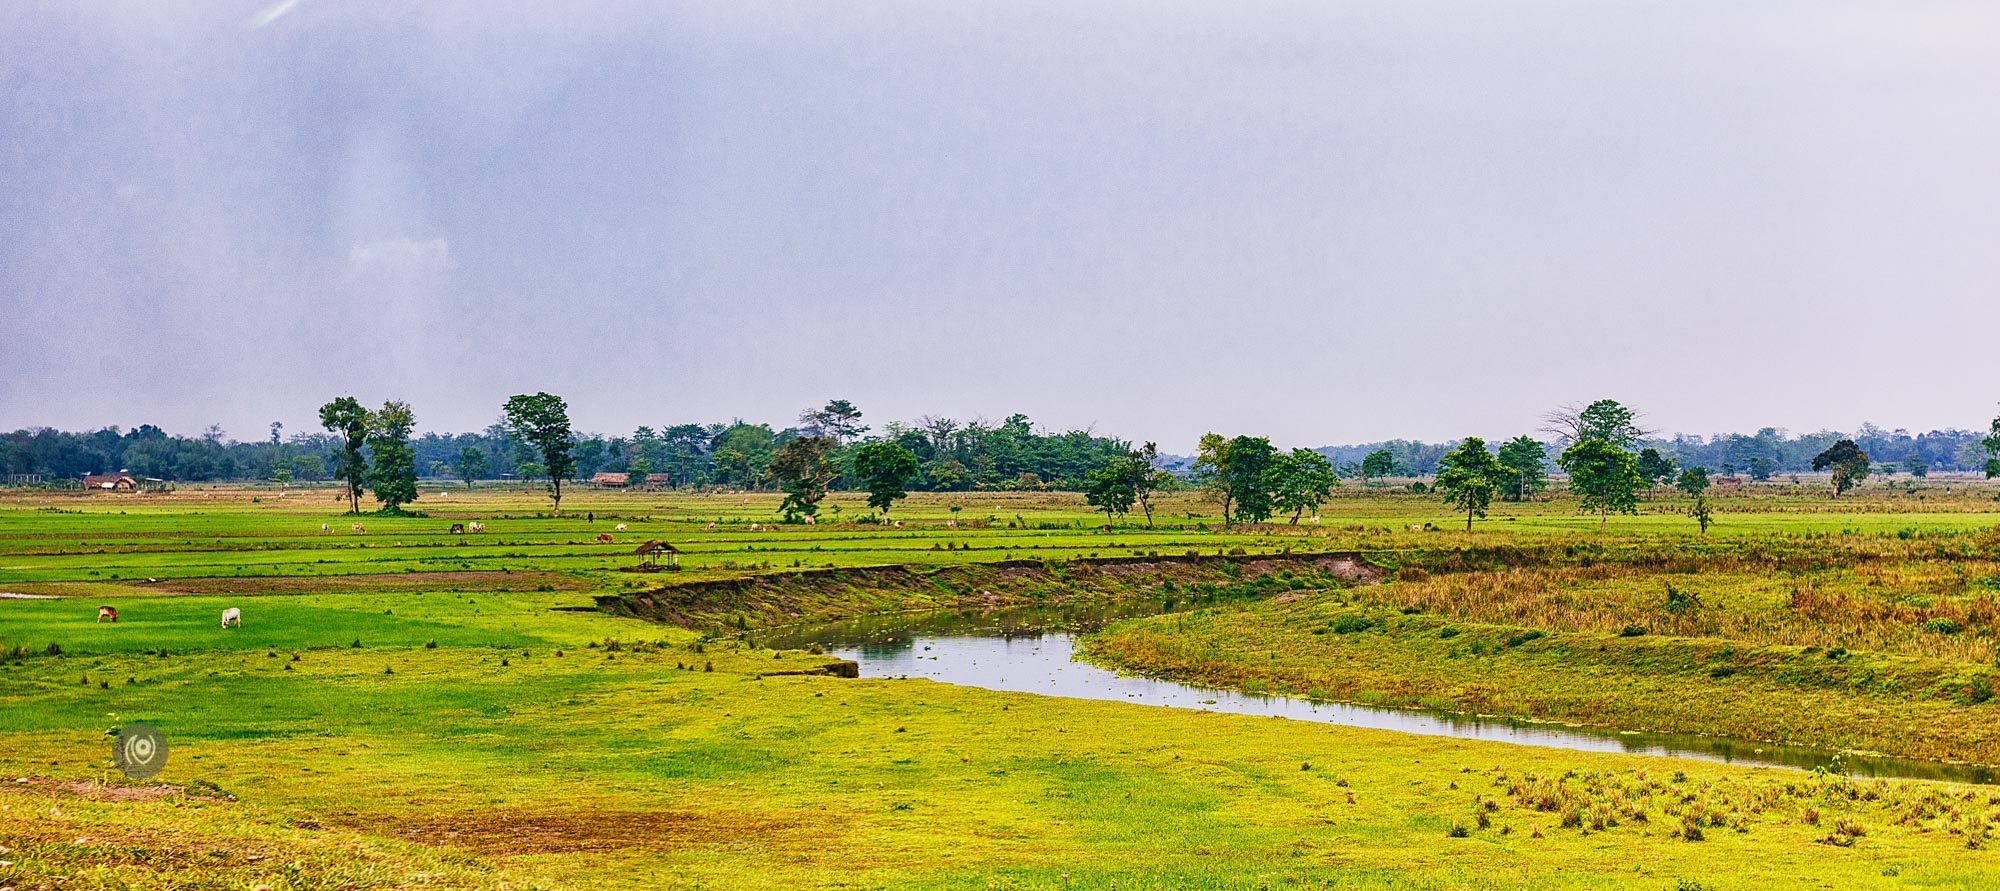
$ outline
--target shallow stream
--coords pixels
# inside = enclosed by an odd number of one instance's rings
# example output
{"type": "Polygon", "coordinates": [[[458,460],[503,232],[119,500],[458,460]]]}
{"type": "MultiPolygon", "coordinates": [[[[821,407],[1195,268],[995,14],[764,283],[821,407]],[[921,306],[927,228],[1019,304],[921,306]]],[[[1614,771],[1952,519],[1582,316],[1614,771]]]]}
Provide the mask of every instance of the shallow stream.
{"type": "Polygon", "coordinates": [[[858,662],[862,677],[909,677],[989,689],[1276,717],[1341,725],[1568,749],[1684,757],[1731,763],[1836,771],[1854,776],[1992,783],[2000,780],[1993,768],[1853,754],[1686,734],[1623,731],[1531,722],[1447,712],[1334,703],[1199,687],[1167,680],[1125,675],[1073,658],[1077,638],[1121,619],[1160,614],[1180,605],[1148,602],[970,612],[946,611],[869,617],[781,630],[758,640],[762,645],[792,648],[818,645],[837,656],[858,662]]]}

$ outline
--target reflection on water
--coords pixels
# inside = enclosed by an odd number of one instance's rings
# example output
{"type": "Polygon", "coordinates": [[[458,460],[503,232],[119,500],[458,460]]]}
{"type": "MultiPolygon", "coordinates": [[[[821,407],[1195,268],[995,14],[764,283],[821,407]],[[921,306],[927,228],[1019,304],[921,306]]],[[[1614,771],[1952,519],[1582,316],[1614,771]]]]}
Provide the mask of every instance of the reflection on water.
{"type": "Polygon", "coordinates": [[[1122,675],[1072,658],[1076,637],[1122,618],[1156,614],[1187,605],[1169,602],[870,617],[786,630],[759,643],[781,647],[822,646],[833,654],[859,662],[862,677],[913,677],[982,688],[1286,718],[1341,725],[1581,750],[1689,757],[1732,763],[1840,771],[1854,776],[1992,783],[1998,779],[1990,768],[1848,754],[1700,736],[1564,727],[1450,713],[1321,702],[1197,687],[1164,680],[1122,675]]]}

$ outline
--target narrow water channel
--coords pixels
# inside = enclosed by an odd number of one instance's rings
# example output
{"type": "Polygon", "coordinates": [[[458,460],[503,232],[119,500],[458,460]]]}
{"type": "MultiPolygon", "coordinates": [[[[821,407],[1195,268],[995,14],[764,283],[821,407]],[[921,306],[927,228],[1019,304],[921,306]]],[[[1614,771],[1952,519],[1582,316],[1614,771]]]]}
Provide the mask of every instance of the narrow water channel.
{"type": "Polygon", "coordinates": [[[1332,724],[1578,750],[1684,757],[1738,764],[1838,771],[1856,777],[1922,779],[1975,783],[2000,782],[1993,768],[1851,754],[1703,736],[1572,727],[1444,712],[1333,703],[1199,687],[1166,680],[1123,675],[1074,658],[1077,638],[1117,620],[1167,612],[1177,604],[1155,603],[1034,608],[980,612],[941,612],[871,617],[786,629],[757,641],[764,645],[790,648],[819,645],[832,654],[858,662],[862,677],[913,677],[980,688],[1284,718],[1332,724]]]}

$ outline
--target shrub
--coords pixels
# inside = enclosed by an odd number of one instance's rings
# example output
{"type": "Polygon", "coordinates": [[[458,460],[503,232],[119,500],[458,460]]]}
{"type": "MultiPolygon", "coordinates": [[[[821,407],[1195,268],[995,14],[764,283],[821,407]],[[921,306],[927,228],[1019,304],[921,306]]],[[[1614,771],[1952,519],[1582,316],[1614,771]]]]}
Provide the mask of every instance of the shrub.
{"type": "Polygon", "coordinates": [[[1647,633],[1647,629],[1643,626],[1628,624],[1621,629],[1620,636],[1625,637],[1633,637],[1642,636],[1647,633]]]}
{"type": "Polygon", "coordinates": [[[1461,634],[1460,630],[1452,626],[1445,626],[1439,630],[1438,635],[1440,639],[1449,639],[1461,634]]]}
{"type": "Polygon", "coordinates": [[[1337,633],[1344,634],[1361,632],[1366,631],[1374,627],[1376,623],[1373,619],[1363,616],[1351,614],[1345,614],[1334,620],[1330,628],[1337,633]]]}
{"type": "Polygon", "coordinates": [[[1697,609],[1702,605],[1699,595],[1695,592],[1678,589],[1669,583],[1666,588],[1666,609],[1670,612],[1679,613],[1697,609]]]}
{"type": "Polygon", "coordinates": [[[1529,642],[1546,637],[1547,633],[1539,629],[1531,629],[1511,635],[1506,642],[1508,647],[1517,647],[1529,642]]]}
{"type": "Polygon", "coordinates": [[[1934,617],[1924,622],[1921,627],[1924,631],[1946,635],[1955,634],[1962,630],[1962,626],[1957,621],[1947,617],[1934,617]]]}

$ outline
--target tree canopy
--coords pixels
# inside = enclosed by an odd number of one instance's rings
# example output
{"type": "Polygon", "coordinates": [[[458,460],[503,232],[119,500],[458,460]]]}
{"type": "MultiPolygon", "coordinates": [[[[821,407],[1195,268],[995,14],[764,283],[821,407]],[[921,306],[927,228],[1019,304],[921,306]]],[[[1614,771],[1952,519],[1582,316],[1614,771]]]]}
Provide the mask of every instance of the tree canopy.
{"type": "Polygon", "coordinates": [[[1470,532],[1475,517],[1485,517],[1494,495],[1513,473],[1486,449],[1485,441],[1478,437],[1466,437],[1457,447],[1440,459],[1440,467],[1435,479],[1435,487],[1446,503],[1466,514],[1466,530],[1470,532]]]}
{"type": "Polygon", "coordinates": [[[1524,434],[1501,445],[1496,459],[1507,471],[1507,476],[1500,489],[1509,500],[1518,502],[1534,496],[1546,487],[1546,450],[1542,443],[1524,434]]]}
{"type": "Polygon", "coordinates": [[[1296,525],[1308,509],[1316,512],[1340,483],[1332,462],[1322,454],[1309,449],[1297,448],[1275,457],[1268,472],[1272,503],[1277,510],[1291,515],[1290,522],[1296,525]]]}
{"type": "Polygon", "coordinates": [[[367,460],[363,450],[369,432],[369,413],[354,396],[339,396],[320,408],[319,416],[323,427],[339,437],[339,450],[335,458],[334,476],[345,484],[350,502],[350,512],[359,513],[359,499],[369,475],[367,460]]]}
{"type": "Polygon", "coordinates": [[[1560,457],[1559,464],[1569,475],[1569,489],[1580,498],[1582,509],[1600,514],[1600,528],[1605,527],[1610,512],[1636,513],[1637,490],[1641,482],[1635,456],[1603,438],[1585,438],[1570,446],[1560,457]]]}
{"type": "Polygon", "coordinates": [[[401,513],[402,506],[418,499],[416,458],[410,443],[410,436],[415,423],[413,411],[408,403],[391,400],[369,416],[367,442],[373,466],[369,475],[374,495],[388,513],[401,513]]]}
{"type": "Polygon", "coordinates": [[[1870,472],[1870,456],[1851,439],[1841,439],[1815,457],[1811,468],[1816,471],[1831,471],[1831,480],[1837,497],[1864,481],[1870,472]]]}
{"type": "Polygon", "coordinates": [[[809,435],[794,438],[778,449],[769,464],[769,473],[778,480],[786,495],[779,506],[787,522],[798,522],[801,517],[816,515],[818,503],[827,495],[829,483],[836,474],[828,458],[839,443],[831,435],[809,435]]]}
{"type": "Polygon", "coordinates": [[[854,471],[869,494],[867,501],[868,507],[881,511],[885,518],[895,502],[907,496],[905,486],[917,470],[917,460],[913,453],[894,442],[865,443],[856,450],[853,460],[854,471]]]}
{"type": "Polygon", "coordinates": [[[545,392],[538,392],[532,395],[516,395],[509,398],[503,406],[503,414],[510,432],[539,454],[539,472],[546,476],[553,501],[553,512],[560,516],[563,481],[573,476],[576,466],[573,454],[574,445],[566,403],[561,398],[545,392]]]}

